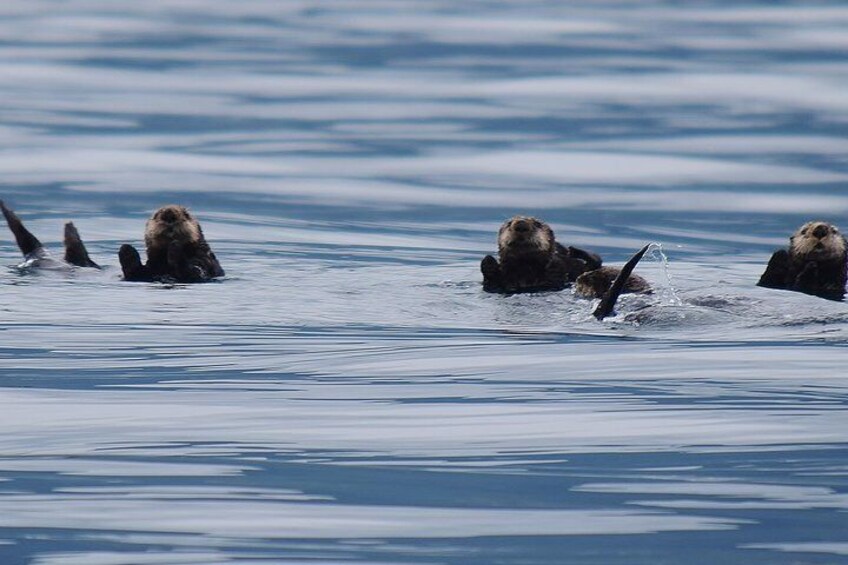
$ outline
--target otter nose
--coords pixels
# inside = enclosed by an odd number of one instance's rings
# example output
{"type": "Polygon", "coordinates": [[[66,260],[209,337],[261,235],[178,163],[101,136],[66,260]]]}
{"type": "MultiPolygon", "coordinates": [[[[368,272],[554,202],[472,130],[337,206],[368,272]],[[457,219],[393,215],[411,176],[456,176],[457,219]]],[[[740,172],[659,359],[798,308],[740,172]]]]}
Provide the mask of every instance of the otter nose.
{"type": "Polygon", "coordinates": [[[162,212],[160,216],[161,220],[168,223],[172,223],[176,220],[176,216],[173,210],[167,209],[162,212]]]}
{"type": "Polygon", "coordinates": [[[529,222],[525,220],[518,220],[513,224],[513,229],[517,232],[523,233],[530,231],[530,227],[531,227],[529,222]]]}
{"type": "Polygon", "coordinates": [[[826,236],[829,232],[828,226],[820,224],[814,228],[812,233],[815,237],[820,239],[826,236]]]}

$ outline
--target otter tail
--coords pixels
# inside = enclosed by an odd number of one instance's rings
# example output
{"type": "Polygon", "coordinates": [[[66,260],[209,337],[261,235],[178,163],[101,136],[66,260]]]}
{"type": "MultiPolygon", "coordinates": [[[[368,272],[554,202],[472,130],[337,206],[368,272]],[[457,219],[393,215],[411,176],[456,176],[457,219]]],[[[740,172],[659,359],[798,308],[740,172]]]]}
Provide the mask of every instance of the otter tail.
{"type": "Polygon", "coordinates": [[[65,223],[64,233],[65,255],[65,261],[70,264],[82,267],[86,267],[101,268],[96,263],[91,260],[76,228],[72,222],[65,223]]]}
{"type": "Polygon", "coordinates": [[[631,258],[621,269],[618,275],[593,312],[594,317],[599,320],[602,320],[613,312],[616,303],[624,287],[627,280],[638,263],[650,247],[650,243],[634,254],[631,258]]]}
{"type": "Polygon", "coordinates": [[[15,237],[17,244],[24,256],[28,257],[39,249],[43,247],[39,240],[31,233],[26,229],[21,221],[13,211],[6,207],[2,200],[0,200],[0,207],[10,229],[15,237]]]}

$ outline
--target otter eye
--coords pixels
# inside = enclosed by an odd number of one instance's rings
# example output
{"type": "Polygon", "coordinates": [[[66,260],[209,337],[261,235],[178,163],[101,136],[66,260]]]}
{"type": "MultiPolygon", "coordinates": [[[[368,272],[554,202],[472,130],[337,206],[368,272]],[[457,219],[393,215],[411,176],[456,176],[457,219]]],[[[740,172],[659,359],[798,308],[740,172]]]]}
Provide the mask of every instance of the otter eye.
{"type": "Polygon", "coordinates": [[[802,234],[800,235],[806,235],[808,230],[805,228],[803,229],[802,229],[800,233],[802,234]]]}
{"type": "Polygon", "coordinates": [[[542,225],[538,220],[534,220],[533,225],[537,228],[541,228],[542,226],[542,225]]]}

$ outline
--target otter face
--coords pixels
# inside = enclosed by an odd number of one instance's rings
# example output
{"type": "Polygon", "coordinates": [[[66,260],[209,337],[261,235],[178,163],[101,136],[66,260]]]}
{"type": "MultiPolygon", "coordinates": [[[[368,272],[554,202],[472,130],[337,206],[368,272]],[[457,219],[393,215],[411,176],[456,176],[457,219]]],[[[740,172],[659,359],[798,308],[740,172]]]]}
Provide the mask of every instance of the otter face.
{"type": "Polygon", "coordinates": [[[533,217],[516,216],[503,223],[498,234],[499,253],[514,251],[533,251],[543,253],[552,253],[554,249],[555,239],[553,231],[546,223],[533,217]]]}
{"type": "Polygon", "coordinates": [[[145,233],[145,241],[148,248],[167,247],[172,241],[193,242],[201,238],[198,224],[185,207],[177,205],[168,205],[158,209],[147,222],[145,233]]]}
{"type": "Polygon", "coordinates": [[[790,239],[790,253],[794,256],[799,256],[811,259],[822,260],[843,258],[846,253],[846,241],[837,228],[827,222],[813,221],[802,225],[790,239]]]}

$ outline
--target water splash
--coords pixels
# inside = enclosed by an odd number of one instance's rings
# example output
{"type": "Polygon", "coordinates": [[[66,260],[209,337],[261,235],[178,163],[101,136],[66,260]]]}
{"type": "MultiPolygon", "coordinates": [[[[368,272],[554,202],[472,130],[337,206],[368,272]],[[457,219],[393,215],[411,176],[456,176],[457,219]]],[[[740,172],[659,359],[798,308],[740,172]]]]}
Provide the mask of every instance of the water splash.
{"type": "Polygon", "coordinates": [[[676,306],[682,306],[683,302],[679,297],[676,291],[670,270],[668,258],[664,251],[662,242],[651,242],[649,251],[650,256],[653,260],[661,263],[665,281],[658,295],[661,305],[676,306]]]}

